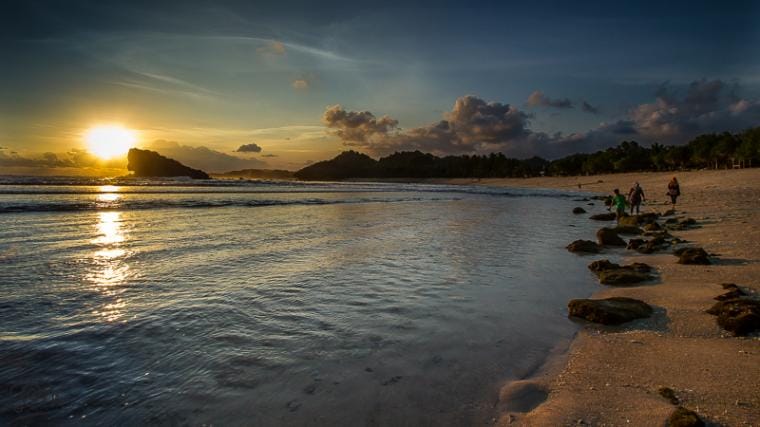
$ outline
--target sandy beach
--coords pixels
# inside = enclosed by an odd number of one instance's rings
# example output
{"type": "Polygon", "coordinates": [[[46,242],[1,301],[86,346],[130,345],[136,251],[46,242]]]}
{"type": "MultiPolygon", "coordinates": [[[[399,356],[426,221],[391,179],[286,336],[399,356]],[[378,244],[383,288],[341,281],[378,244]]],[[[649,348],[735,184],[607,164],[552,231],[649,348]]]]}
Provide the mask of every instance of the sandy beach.
{"type": "MultiPolygon", "coordinates": [[[[645,256],[623,248],[615,251],[625,254],[625,262],[645,262],[657,268],[657,282],[635,287],[600,287],[594,298],[622,296],[640,299],[655,307],[653,318],[611,329],[585,325],[561,357],[554,357],[538,376],[506,385],[502,390],[496,421],[498,425],[606,425],[663,425],[676,407],[658,394],[658,388],[668,387],[674,390],[681,406],[694,411],[707,423],[730,426],[757,425],[760,421],[760,340],[756,334],[748,337],[736,337],[716,325],[716,317],[704,312],[716,302],[713,298],[724,292],[721,283],[735,283],[755,293],[760,292],[760,218],[757,207],[760,202],[760,169],[677,172],[682,190],[677,215],[697,219],[697,228],[672,233],[714,255],[712,265],[680,265],[668,250],[645,256]]],[[[672,173],[634,173],[586,177],[480,180],[480,185],[573,189],[605,194],[618,187],[625,194],[635,181],[640,182],[648,196],[643,212],[661,212],[668,209],[666,187],[672,173]]],[[[588,263],[606,257],[604,253],[593,256],[580,256],[578,262],[588,263]]],[[[477,183],[469,180],[460,180],[455,183],[477,183]]]]}

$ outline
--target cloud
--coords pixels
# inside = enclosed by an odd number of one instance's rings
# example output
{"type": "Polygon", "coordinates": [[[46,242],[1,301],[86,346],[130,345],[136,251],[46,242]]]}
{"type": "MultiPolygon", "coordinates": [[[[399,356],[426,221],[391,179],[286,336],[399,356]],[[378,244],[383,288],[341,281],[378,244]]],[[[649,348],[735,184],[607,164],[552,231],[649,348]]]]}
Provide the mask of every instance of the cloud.
{"type": "MultiPolygon", "coordinates": [[[[342,139],[344,145],[360,148],[372,154],[385,155],[396,151],[419,150],[441,155],[452,154],[501,152],[514,157],[529,157],[535,155],[554,158],[577,152],[590,152],[616,145],[625,140],[635,140],[644,144],[656,142],[670,144],[684,143],[700,134],[727,131],[736,132],[760,124],[760,101],[738,97],[739,88],[735,84],[730,86],[719,80],[699,80],[688,85],[684,95],[669,85],[663,85],[655,95],[655,102],[637,105],[622,116],[584,132],[549,134],[532,130],[530,126],[531,115],[513,106],[496,102],[487,102],[475,96],[464,96],[457,99],[451,111],[444,113],[442,120],[425,126],[402,130],[398,126],[398,121],[387,116],[378,119],[370,112],[347,111],[340,106],[328,107],[323,116],[323,122],[331,133],[342,139]]],[[[585,111],[598,110],[584,102],[581,107],[585,111]]],[[[541,93],[536,99],[547,99],[541,93]]]]}
{"type": "Polygon", "coordinates": [[[581,105],[581,111],[593,114],[597,114],[600,112],[599,111],[598,107],[595,107],[590,104],[586,101],[583,101],[581,105]]]}
{"type": "Polygon", "coordinates": [[[552,99],[548,97],[542,92],[537,90],[530,94],[526,102],[528,106],[533,107],[541,106],[542,107],[549,107],[553,108],[566,109],[573,108],[573,102],[567,98],[559,99],[552,99]]]}
{"type": "Polygon", "coordinates": [[[760,101],[739,98],[736,94],[739,89],[736,85],[728,85],[720,80],[709,80],[703,79],[689,84],[684,95],[680,97],[678,92],[668,85],[664,85],[657,91],[655,102],[642,104],[632,109],[629,114],[634,123],[638,133],[650,139],[670,143],[682,142],[699,134],[704,133],[738,130],[757,125],[760,121],[760,101]]]}
{"type": "Polygon", "coordinates": [[[344,142],[355,143],[363,143],[376,138],[382,138],[386,136],[398,126],[398,121],[387,116],[383,116],[378,120],[370,111],[358,112],[346,111],[341,105],[335,105],[327,108],[323,115],[322,120],[327,127],[334,129],[334,133],[341,138],[344,142]]]}
{"type": "Polygon", "coordinates": [[[284,55],[286,52],[286,45],[279,41],[271,40],[266,45],[256,48],[257,52],[264,54],[277,55],[284,55]]]}
{"type": "Polygon", "coordinates": [[[309,81],[304,78],[298,78],[300,79],[295,79],[291,84],[292,88],[298,90],[304,90],[309,89],[310,85],[309,81]]]}
{"type": "Polygon", "coordinates": [[[263,149],[258,145],[254,143],[249,143],[251,144],[247,144],[241,145],[236,151],[235,149],[236,152],[247,153],[260,153],[263,149]]]}
{"type": "Polygon", "coordinates": [[[59,153],[47,152],[39,154],[22,155],[14,151],[6,153],[5,149],[0,149],[0,166],[7,167],[51,168],[124,168],[126,163],[124,159],[103,160],[91,154],[85,150],[78,149],[74,149],[66,153],[59,153]]]}
{"type": "Polygon", "coordinates": [[[190,167],[201,169],[208,172],[220,172],[250,168],[259,168],[265,166],[266,162],[256,159],[237,157],[202,146],[192,146],[182,145],[175,141],[157,140],[145,147],[156,151],[163,155],[174,159],[190,167]]]}
{"type": "Polygon", "coordinates": [[[377,119],[371,112],[349,112],[338,106],[328,107],[323,116],[323,121],[346,145],[365,148],[369,151],[378,154],[386,154],[394,151],[407,150],[418,150],[432,152],[438,154],[449,154],[506,149],[506,145],[530,139],[532,133],[528,128],[530,115],[513,106],[496,102],[487,102],[475,96],[464,96],[457,99],[451,111],[444,113],[444,119],[432,124],[403,131],[398,128],[398,121],[387,116],[377,119]]]}

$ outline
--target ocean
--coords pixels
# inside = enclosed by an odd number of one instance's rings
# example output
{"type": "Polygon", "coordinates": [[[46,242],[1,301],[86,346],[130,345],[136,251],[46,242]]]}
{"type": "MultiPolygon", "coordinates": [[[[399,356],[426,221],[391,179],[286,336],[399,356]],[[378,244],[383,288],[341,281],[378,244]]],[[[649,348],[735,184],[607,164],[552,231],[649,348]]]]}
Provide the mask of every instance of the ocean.
{"type": "Polygon", "coordinates": [[[570,339],[579,327],[565,317],[567,300],[590,295],[597,286],[585,266],[590,261],[563,249],[572,240],[593,236],[594,227],[584,215],[572,215],[579,193],[485,187],[384,183],[316,183],[247,181],[125,180],[0,177],[0,424],[111,425],[385,425],[468,425],[489,423],[501,384],[533,374],[554,347],[570,339]]]}

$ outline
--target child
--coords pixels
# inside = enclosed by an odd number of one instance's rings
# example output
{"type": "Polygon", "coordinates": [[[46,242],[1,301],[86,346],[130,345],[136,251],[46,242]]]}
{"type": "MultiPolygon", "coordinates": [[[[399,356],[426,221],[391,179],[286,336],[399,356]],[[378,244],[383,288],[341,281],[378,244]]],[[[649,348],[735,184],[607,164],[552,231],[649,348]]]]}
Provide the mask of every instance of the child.
{"type": "Polygon", "coordinates": [[[616,211],[616,217],[618,222],[625,214],[626,207],[627,203],[626,201],[626,197],[619,193],[619,189],[614,189],[613,191],[614,195],[612,201],[611,208],[614,207],[616,211]]]}

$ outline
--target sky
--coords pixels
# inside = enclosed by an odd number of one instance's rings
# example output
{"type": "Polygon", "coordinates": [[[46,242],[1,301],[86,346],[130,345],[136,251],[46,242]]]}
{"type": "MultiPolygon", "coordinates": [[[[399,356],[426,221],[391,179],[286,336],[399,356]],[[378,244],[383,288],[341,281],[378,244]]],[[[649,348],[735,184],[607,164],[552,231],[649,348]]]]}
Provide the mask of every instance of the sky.
{"type": "Polygon", "coordinates": [[[628,140],[680,145],[699,133],[741,130],[760,123],[760,4],[756,2],[565,2],[410,2],[166,1],[12,0],[3,2],[0,29],[0,173],[110,173],[124,168],[123,159],[100,160],[88,153],[83,135],[94,126],[117,123],[136,131],[138,147],[153,149],[195,167],[214,172],[250,168],[279,168],[295,170],[350,148],[378,157],[395,151],[417,149],[441,155],[501,152],[514,157],[557,157],[579,151],[594,151],[628,140]]]}

